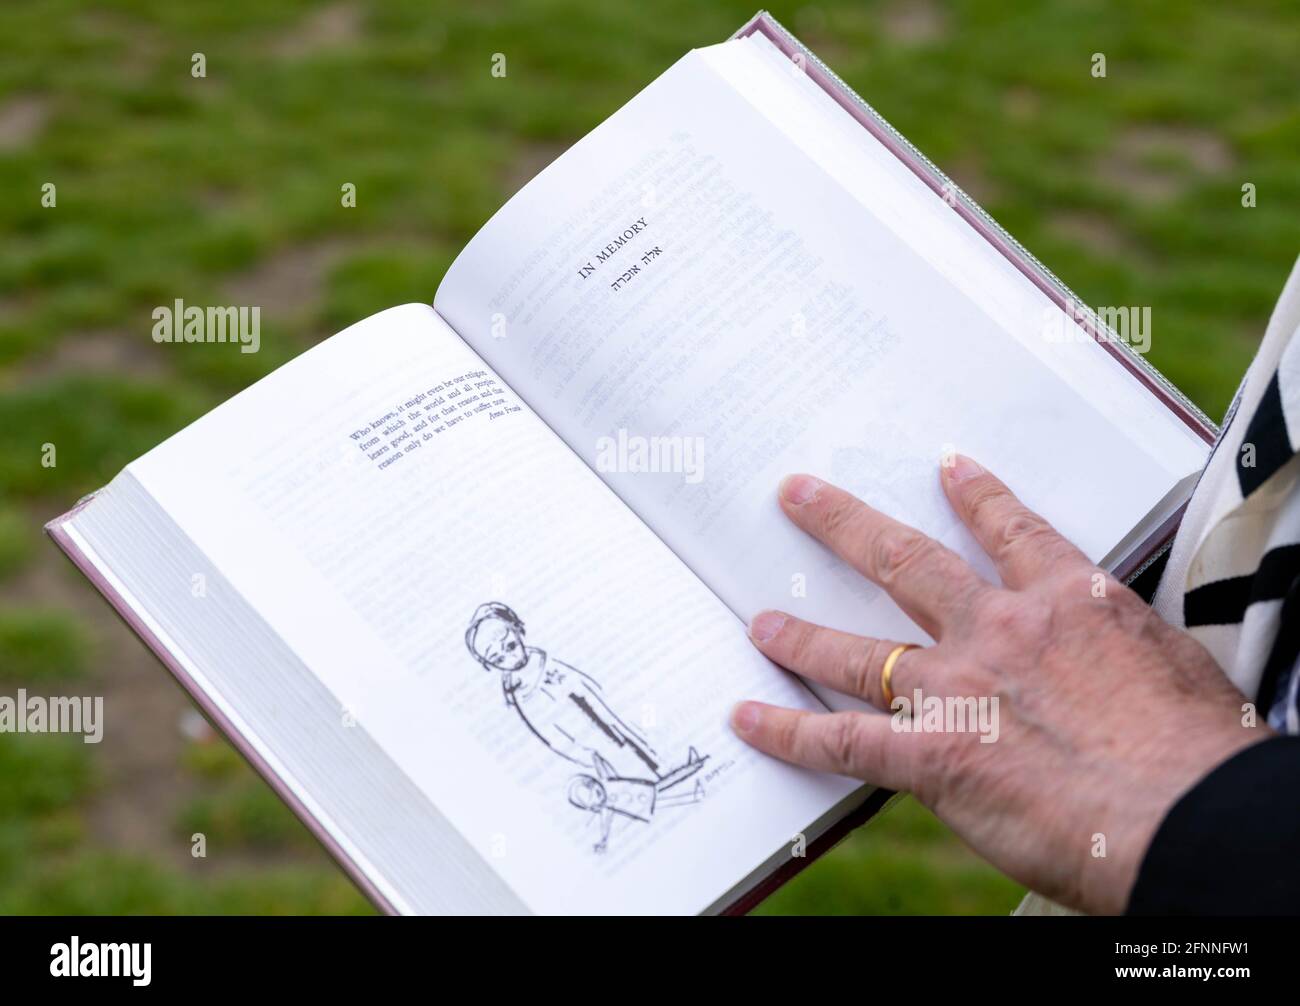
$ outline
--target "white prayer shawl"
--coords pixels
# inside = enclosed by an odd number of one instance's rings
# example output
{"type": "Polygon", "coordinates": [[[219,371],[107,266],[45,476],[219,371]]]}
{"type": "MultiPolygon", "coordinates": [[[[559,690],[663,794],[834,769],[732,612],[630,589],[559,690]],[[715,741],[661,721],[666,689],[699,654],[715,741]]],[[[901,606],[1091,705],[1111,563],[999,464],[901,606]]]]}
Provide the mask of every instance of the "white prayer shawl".
{"type": "Polygon", "coordinates": [[[1154,601],[1155,610],[1169,623],[1185,629],[1206,646],[1227,675],[1276,730],[1300,733],[1295,669],[1300,645],[1300,492],[1296,448],[1300,446],[1300,266],[1298,260],[1275,309],[1258,352],[1229,411],[1224,430],[1188,506],[1154,601]]]}

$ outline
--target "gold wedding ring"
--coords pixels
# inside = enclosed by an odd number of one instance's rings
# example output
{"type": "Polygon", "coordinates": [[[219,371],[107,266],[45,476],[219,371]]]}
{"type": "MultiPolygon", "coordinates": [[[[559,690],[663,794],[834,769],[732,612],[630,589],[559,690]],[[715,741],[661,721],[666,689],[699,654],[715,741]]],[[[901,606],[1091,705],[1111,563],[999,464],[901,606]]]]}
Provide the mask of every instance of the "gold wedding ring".
{"type": "Polygon", "coordinates": [[[918,644],[903,643],[897,646],[889,653],[884,663],[881,674],[881,687],[886,709],[892,708],[894,697],[891,686],[892,675],[895,666],[901,655],[909,650],[919,648],[918,644]]]}

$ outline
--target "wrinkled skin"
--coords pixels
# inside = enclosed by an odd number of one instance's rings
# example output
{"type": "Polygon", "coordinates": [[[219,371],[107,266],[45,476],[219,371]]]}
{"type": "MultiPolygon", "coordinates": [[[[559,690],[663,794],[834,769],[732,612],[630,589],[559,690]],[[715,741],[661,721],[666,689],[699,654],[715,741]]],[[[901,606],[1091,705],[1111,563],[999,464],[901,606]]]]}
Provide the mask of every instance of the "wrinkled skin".
{"type": "MultiPolygon", "coordinates": [[[[1232,754],[1271,735],[1200,643],[1160,620],[1138,596],[1101,571],[1042,519],[1024,507],[1000,481],[967,458],[941,467],[941,482],[954,508],[996,565],[1004,586],[992,586],[947,548],[810,475],[791,476],[781,484],[780,503],[789,518],[883,588],[937,643],[899,656],[890,682],[893,695],[998,697],[997,741],[983,744],[976,732],[901,732],[891,727],[891,715],[869,712],[807,713],[744,701],[731,718],[737,733],[756,748],[788,761],[912,793],[992,864],[1027,886],[1070,907],[1093,913],[1122,912],[1154,832],[1177,798],[1232,754]]],[[[762,612],[751,622],[750,638],[770,659],[806,677],[886,709],[881,679],[884,662],[896,643],[826,629],[778,612],[762,612]]]]}

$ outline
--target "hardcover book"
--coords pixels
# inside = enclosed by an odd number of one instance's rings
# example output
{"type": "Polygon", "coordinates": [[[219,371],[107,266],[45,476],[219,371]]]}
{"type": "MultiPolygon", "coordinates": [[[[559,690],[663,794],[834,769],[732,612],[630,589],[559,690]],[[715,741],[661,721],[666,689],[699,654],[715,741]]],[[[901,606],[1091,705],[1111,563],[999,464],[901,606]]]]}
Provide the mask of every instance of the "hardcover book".
{"type": "Polygon", "coordinates": [[[380,908],[391,913],[742,913],[881,806],[888,793],[778,763],[747,748],[727,726],[732,705],[746,697],[818,711],[862,704],[775,668],[746,641],[746,620],[772,606],[842,629],[922,643],[927,639],[886,597],[785,520],[774,495],[783,474],[814,472],[949,545],[992,579],[996,574],[941,495],[936,466],[949,450],[973,455],[1101,565],[1127,578],[1168,543],[1216,433],[1211,423],[792,35],[763,13],[727,41],[690,52],[517,192],[462,250],[429,303],[392,307],[320,343],[129,464],[111,483],[47,526],[50,534],[380,908]]]}

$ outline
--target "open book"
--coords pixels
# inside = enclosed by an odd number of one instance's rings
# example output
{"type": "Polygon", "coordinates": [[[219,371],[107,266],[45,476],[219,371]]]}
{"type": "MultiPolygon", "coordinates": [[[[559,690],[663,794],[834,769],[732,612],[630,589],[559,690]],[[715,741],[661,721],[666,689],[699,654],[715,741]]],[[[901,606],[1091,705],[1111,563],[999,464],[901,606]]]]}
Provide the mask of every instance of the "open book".
{"type": "Polygon", "coordinates": [[[974,456],[1099,563],[1128,576],[1168,541],[1213,437],[1213,426],[1138,357],[1073,305],[1067,291],[772,19],[761,14],[730,41],[691,52],[523,188],[474,237],[445,276],[431,305],[394,306],[324,341],[147,453],[48,530],[379,905],[390,912],[701,913],[743,909],[880,802],[858,782],[801,771],[755,753],[731,734],[728,712],[745,697],[814,710],[861,705],[774,668],[746,641],[745,621],[773,606],[837,628],[925,643],[927,638],[885,596],[785,520],[774,497],[783,474],[815,472],[951,546],[992,579],[996,574],[942,497],[937,469],[945,450],[974,456]]]}

